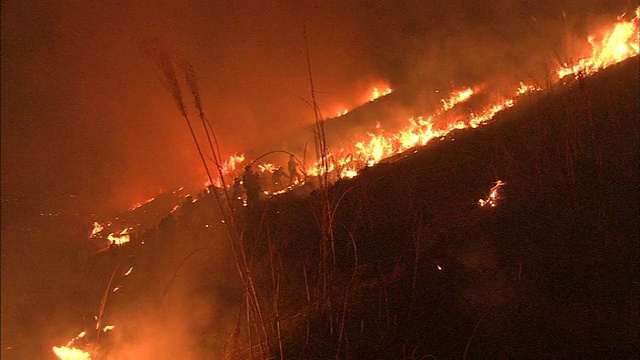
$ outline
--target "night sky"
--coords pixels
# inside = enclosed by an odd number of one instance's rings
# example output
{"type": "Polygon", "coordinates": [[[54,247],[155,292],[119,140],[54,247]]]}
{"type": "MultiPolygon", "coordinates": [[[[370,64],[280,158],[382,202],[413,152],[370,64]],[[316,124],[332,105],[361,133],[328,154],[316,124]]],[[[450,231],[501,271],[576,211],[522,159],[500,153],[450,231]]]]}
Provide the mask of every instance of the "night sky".
{"type": "MultiPolygon", "coordinates": [[[[312,124],[314,114],[304,99],[310,99],[303,32],[306,25],[313,75],[321,109],[354,108],[373,86],[384,84],[417,95],[424,88],[448,90],[490,81],[541,78],[555,58],[579,51],[590,30],[612,22],[619,13],[633,11],[638,2],[626,0],[488,1],[293,1],[29,1],[2,1],[1,97],[2,195],[2,323],[9,311],[19,311],[40,280],[29,280],[48,267],[63,266],[54,259],[25,249],[25,245],[65,240],[51,234],[50,229],[57,228],[60,234],[81,230],[93,221],[156,195],[161,189],[175,189],[187,183],[206,180],[188,130],[162,80],[160,70],[148,53],[149,46],[160,47],[193,66],[197,73],[205,112],[215,125],[224,155],[246,152],[250,157],[269,150],[282,149],[300,153],[307,139],[291,139],[291,133],[312,124]],[[32,233],[33,223],[52,223],[32,233]],[[38,264],[35,270],[21,271],[28,264],[38,264]]],[[[187,111],[196,119],[190,98],[186,97],[187,111]]]]}

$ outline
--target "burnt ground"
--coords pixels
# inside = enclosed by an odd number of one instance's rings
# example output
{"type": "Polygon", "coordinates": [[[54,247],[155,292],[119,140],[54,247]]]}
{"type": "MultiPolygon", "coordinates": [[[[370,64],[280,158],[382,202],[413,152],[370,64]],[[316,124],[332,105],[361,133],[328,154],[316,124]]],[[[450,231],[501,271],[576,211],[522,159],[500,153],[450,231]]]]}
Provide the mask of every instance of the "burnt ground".
{"type": "Polygon", "coordinates": [[[472,131],[457,131],[361,172],[357,178],[338,181],[325,192],[303,188],[264,201],[259,208],[239,214],[242,248],[235,242],[236,255],[246,279],[251,278],[254,297],[249,314],[232,249],[212,197],[204,195],[162,220],[158,226],[136,232],[128,245],[66,261],[70,272],[78,274],[64,291],[83,321],[53,323],[49,332],[60,336],[54,343],[63,344],[70,338],[61,329],[93,329],[108,282],[113,277],[101,324],[117,324],[117,329],[98,338],[92,330],[85,341],[100,345],[101,357],[125,353],[132,358],[248,359],[252,358],[343,359],[638,358],[638,240],[639,78],[637,57],[587,78],[569,82],[523,98],[516,106],[497,114],[492,122],[472,131]],[[505,182],[496,207],[479,207],[478,202],[499,179],[505,182]]]}

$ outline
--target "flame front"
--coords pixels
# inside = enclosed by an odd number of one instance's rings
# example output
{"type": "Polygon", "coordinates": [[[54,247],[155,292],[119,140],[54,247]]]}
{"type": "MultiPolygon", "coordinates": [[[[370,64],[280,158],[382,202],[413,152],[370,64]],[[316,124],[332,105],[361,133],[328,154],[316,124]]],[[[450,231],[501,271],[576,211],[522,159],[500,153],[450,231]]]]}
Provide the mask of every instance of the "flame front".
{"type": "Polygon", "coordinates": [[[385,90],[381,91],[376,87],[374,87],[372,91],[372,95],[371,96],[370,101],[373,101],[377,99],[385,96],[393,92],[391,88],[386,88],[385,90]]]}
{"type": "Polygon", "coordinates": [[[133,211],[155,200],[155,197],[154,197],[142,202],[140,202],[133,205],[129,208],[129,211],[133,211]]]}
{"type": "Polygon", "coordinates": [[[602,32],[602,39],[598,44],[594,35],[589,36],[588,41],[591,46],[591,56],[579,60],[577,64],[573,65],[564,64],[562,68],[557,71],[558,78],[563,78],[568,75],[578,75],[580,74],[589,75],[607,67],[620,62],[628,58],[638,55],[639,51],[638,26],[638,22],[640,7],[635,10],[636,16],[630,20],[625,20],[620,17],[618,21],[611,27],[602,32]]]}
{"type": "Polygon", "coordinates": [[[465,101],[469,99],[475,92],[470,88],[466,88],[459,91],[455,92],[451,94],[448,100],[441,99],[443,106],[443,110],[447,111],[453,108],[457,104],[465,101]]]}

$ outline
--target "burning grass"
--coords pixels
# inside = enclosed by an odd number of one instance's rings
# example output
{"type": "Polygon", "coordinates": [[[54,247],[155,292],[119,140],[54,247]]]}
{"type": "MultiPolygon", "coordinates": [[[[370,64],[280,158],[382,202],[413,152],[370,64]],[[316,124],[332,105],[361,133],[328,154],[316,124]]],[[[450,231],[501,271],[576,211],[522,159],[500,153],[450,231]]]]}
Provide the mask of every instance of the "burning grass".
{"type": "MultiPolygon", "coordinates": [[[[433,116],[411,118],[407,127],[395,133],[373,135],[355,144],[356,154],[340,159],[327,149],[318,117],[319,160],[307,173],[326,178],[321,187],[303,202],[286,194],[247,214],[240,236],[230,235],[235,267],[241,278],[242,294],[229,302],[245,302],[229,353],[242,357],[322,358],[333,357],[400,358],[410,352],[412,357],[456,357],[462,352],[483,358],[499,352],[507,357],[549,357],[555,348],[571,354],[585,354],[602,345],[623,356],[629,353],[628,328],[609,318],[595,320],[613,335],[571,324],[572,315],[558,310],[573,305],[578,315],[589,310],[580,305],[596,293],[594,282],[621,297],[623,301],[632,301],[622,284],[632,278],[631,270],[617,269],[613,262],[632,268],[633,259],[621,250],[630,243],[637,220],[619,209],[634,208],[634,200],[624,196],[636,189],[628,181],[638,174],[620,164],[638,159],[632,145],[638,141],[624,129],[638,129],[637,115],[591,94],[606,94],[605,78],[580,78],[581,82],[536,105],[536,110],[515,108],[518,96],[541,89],[521,82],[514,98],[507,98],[438,130],[432,121],[472,97],[477,91],[467,87],[453,93],[433,116]],[[589,273],[592,263],[612,284],[598,283],[595,276],[578,275],[562,267],[570,266],[579,274],[589,273]],[[382,160],[413,148],[402,162],[381,164],[382,160]],[[510,121],[468,132],[460,129],[475,128],[499,117],[510,121]],[[340,174],[333,188],[326,180],[331,171],[340,174]],[[533,347],[544,341],[550,342],[551,349],[533,347]],[[487,184],[498,178],[510,181],[497,180],[486,196],[487,184]],[[563,338],[574,338],[575,348],[563,342],[563,338]],[[497,207],[487,212],[477,207],[497,207]],[[559,267],[548,273],[549,265],[559,267]],[[540,332],[549,338],[536,338],[540,332]]],[[[153,263],[170,248],[192,250],[175,269],[165,295],[196,244],[200,247],[226,226],[223,208],[218,213],[204,207],[211,198],[181,206],[176,223],[166,220],[154,234],[143,235],[141,242],[155,247],[146,268],[131,275],[153,273],[153,263]]],[[[607,51],[638,55],[637,38],[619,36],[616,24],[591,55],[594,60],[570,71],[587,76],[609,66],[607,51]],[[624,39],[626,46],[610,46],[613,39],[624,39]]],[[[69,345],[52,349],[60,359],[88,359],[90,354],[69,345]]],[[[221,164],[216,157],[221,183],[245,159],[241,154],[221,164]]],[[[217,319],[185,324],[185,333],[207,334],[217,319]]],[[[620,66],[620,77],[637,84],[637,59],[620,66]]],[[[184,288],[211,302],[213,287],[183,284],[184,288]]],[[[117,245],[132,242],[126,229],[107,238],[117,245]]],[[[624,305],[606,302],[602,313],[625,311],[624,305]]],[[[186,115],[179,91],[172,88],[181,114],[186,115]]],[[[110,282],[105,297],[122,294],[110,282]]],[[[91,238],[104,231],[102,226],[95,222],[91,238]]],[[[149,292],[158,284],[139,283],[149,292]]],[[[195,349],[194,358],[212,349],[195,349]]],[[[628,94],[621,104],[638,100],[628,94]]],[[[637,27],[637,17],[623,27],[637,27]]],[[[119,324],[115,332],[135,325],[119,324]]],[[[264,163],[263,172],[274,168],[264,163]]]]}

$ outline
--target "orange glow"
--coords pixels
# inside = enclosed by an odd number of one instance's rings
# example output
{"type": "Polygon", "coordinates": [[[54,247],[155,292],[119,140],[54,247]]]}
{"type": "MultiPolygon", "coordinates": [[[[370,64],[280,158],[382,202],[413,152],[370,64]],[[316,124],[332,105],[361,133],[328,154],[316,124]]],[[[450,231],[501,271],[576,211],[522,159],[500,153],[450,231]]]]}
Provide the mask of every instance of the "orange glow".
{"type": "Polygon", "coordinates": [[[279,168],[275,165],[270,163],[267,163],[258,165],[259,172],[273,172],[279,168]]]}
{"type": "Polygon", "coordinates": [[[244,153],[239,155],[233,155],[228,158],[222,165],[221,163],[222,173],[225,175],[231,174],[235,171],[237,170],[239,164],[240,164],[245,161],[245,157],[244,153]]]}
{"type": "Polygon", "coordinates": [[[53,346],[52,350],[57,357],[61,360],[90,360],[91,356],[89,353],[77,348],[73,347],[75,341],[82,338],[86,336],[86,332],[84,330],[71,340],[64,346],[53,346]]]}
{"type": "Polygon", "coordinates": [[[61,360],[91,360],[91,355],[83,350],[77,348],[66,346],[62,346],[60,347],[54,346],[53,349],[54,354],[61,360]]]}
{"type": "Polygon", "coordinates": [[[122,245],[126,243],[130,242],[130,236],[129,232],[130,228],[126,228],[119,233],[112,233],[108,235],[107,239],[114,245],[122,245]]]}
{"type": "Polygon", "coordinates": [[[636,16],[630,20],[626,20],[622,19],[624,15],[619,17],[618,21],[613,26],[602,31],[600,37],[593,35],[589,36],[588,41],[591,46],[591,55],[581,59],[575,64],[563,64],[563,67],[557,71],[558,77],[563,78],[568,75],[572,75],[576,76],[580,74],[589,75],[607,67],[620,62],[628,58],[638,55],[639,51],[638,28],[638,22],[640,7],[635,10],[636,16]],[[602,40],[596,41],[597,37],[602,40]]]}

